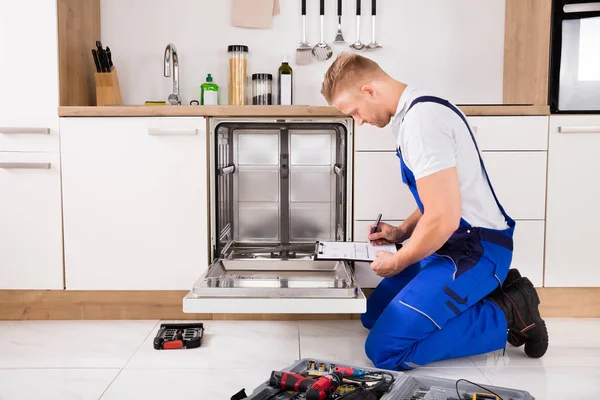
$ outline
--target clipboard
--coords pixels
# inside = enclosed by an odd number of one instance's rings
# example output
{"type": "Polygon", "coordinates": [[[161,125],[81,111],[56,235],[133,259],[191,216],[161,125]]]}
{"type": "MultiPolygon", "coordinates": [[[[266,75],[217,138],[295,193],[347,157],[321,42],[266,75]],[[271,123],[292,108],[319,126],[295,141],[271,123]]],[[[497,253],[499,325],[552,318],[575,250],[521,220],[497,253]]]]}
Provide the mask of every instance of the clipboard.
{"type": "Polygon", "coordinates": [[[375,246],[370,244],[370,242],[345,242],[335,241],[333,242],[321,241],[316,242],[316,250],[314,259],[318,261],[337,261],[341,260],[371,262],[375,260],[375,255],[377,251],[386,251],[394,253],[402,247],[402,244],[387,244],[375,246]]]}

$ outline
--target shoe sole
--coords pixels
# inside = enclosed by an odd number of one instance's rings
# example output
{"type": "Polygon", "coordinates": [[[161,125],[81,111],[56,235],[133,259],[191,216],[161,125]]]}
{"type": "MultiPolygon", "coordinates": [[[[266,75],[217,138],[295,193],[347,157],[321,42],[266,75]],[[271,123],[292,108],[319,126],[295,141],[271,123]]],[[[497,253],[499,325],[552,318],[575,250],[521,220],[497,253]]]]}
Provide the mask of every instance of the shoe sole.
{"type": "Polygon", "coordinates": [[[546,353],[548,346],[549,339],[546,325],[539,312],[540,299],[534,286],[528,278],[520,278],[527,286],[527,290],[522,290],[522,293],[527,297],[532,316],[535,327],[542,329],[543,334],[541,344],[541,350],[534,352],[529,345],[528,347],[529,342],[525,338],[525,353],[532,358],[540,358],[546,353]]]}

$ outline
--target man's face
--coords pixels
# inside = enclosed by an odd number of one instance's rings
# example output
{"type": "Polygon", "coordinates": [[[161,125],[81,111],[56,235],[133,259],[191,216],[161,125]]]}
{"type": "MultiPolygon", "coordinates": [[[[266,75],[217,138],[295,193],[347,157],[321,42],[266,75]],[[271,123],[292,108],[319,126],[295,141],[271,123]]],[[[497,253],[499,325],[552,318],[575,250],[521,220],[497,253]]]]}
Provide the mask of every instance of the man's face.
{"type": "Polygon", "coordinates": [[[378,127],[383,128],[389,123],[392,116],[385,109],[380,97],[377,93],[371,86],[366,85],[359,89],[354,88],[344,90],[338,93],[332,104],[343,113],[352,117],[359,126],[365,123],[378,127]]]}

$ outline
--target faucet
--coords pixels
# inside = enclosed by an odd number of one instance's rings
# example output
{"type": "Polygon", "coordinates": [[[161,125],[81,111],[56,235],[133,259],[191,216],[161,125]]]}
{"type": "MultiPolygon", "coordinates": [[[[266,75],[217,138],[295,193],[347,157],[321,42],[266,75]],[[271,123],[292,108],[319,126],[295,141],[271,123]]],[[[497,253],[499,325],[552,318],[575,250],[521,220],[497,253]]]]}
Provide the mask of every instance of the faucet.
{"type": "Polygon", "coordinates": [[[181,99],[179,93],[179,68],[178,55],[177,50],[174,44],[169,43],[165,49],[164,58],[164,76],[167,77],[173,76],[173,93],[169,94],[168,100],[169,104],[174,105],[181,104],[181,99]],[[171,74],[171,65],[172,64],[173,71],[171,74]]]}

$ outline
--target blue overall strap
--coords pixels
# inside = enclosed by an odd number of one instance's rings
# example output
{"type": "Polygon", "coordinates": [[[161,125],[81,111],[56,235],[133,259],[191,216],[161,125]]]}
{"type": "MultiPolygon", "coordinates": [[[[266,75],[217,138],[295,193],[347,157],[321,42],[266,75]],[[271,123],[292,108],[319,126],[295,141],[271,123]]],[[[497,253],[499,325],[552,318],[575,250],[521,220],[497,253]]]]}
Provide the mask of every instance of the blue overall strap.
{"type": "Polygon", "coordinates": [[[482,168],[489,186],[497,205],[511,228],[516,225],[515,221],[507,214],[498,199],[491,183],[476,141],[470,126],[462,113],[453,105],[449,101],[433,96],[422,96],[415,99],[410,105],[407,112],[417,104],[427,102],[433,102],[449,108],[457,114],[465,124],[470,134],[478,155],[480,162],[482,168]]]}

